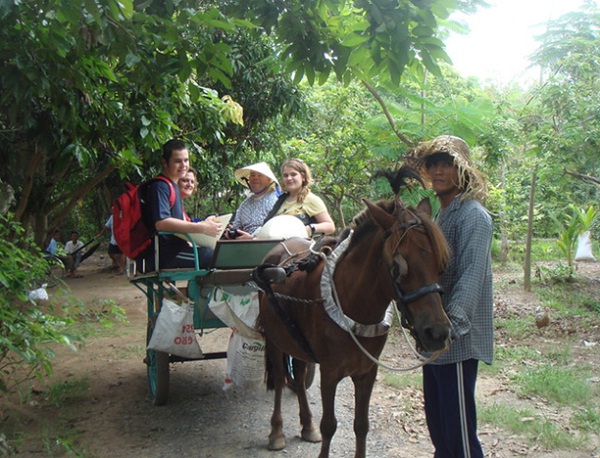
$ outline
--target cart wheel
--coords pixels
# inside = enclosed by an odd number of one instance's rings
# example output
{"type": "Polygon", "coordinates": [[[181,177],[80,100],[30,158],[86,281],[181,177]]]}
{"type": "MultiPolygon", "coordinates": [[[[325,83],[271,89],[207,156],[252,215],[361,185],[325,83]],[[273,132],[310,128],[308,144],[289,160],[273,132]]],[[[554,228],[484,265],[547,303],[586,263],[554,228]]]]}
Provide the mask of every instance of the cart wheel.
{"type": "MultiPolygon", "coordinates": [[[[169,353],[146,349],[146,355],[148,390],[149,397],[153,405],[158,406],[166,404],[168,398],[169,388],[169,353]]],[[[150,340],[155,326],[156,317],[149,318],[147,332],[147,344],[150,340]]]]}
{"type": "MultiPolygon", "coordinates": [[[[293,367],[295,359],[289,355],[284,355],[285,361],[286,366],[287,364],[286,379],[286,385],[295,392],[297,388],[297,383],[294,377],[294,372],[293,367]]],[[[305,382],[306,389],[309,389],[312,385],[314,381],[316,370],[316,364],[308,361],[307,366],[307,370],[305,382]]]]}

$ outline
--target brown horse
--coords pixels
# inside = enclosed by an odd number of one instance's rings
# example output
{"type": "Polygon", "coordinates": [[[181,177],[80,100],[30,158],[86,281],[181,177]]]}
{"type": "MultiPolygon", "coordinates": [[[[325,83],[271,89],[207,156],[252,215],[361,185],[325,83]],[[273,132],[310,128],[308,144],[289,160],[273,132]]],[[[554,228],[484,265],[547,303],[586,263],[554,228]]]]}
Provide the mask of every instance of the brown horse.
{"type": "Polygon", "coordinates": [[[378,367],[357,345],[346,328],[354,332],[358,341],[373,358],[379,358],[386,341],[389,325],[384,320],[390,301],[396,300],[401,311],[403,325],[409,328],[420,349],[430,352],[446,349],[449,344],[451,328],[440,299],[439,275],[448,259],[448,249],[442,234],[430,219],[431,209],[427,200],[414,209],[397,200],[374,203],[366,202],[367,208],[355,217],[351,226],[340,238],[337,249],[325,260],[310,254],[308,241],[301,239],[289,239],[272,250],[264,260],[265,264],[296,266],[287,270],[285,279],[271,286],[261,273],[257,273],[267,294],[261,296],[259,324],[266,335],[267,379],[268,388],[275,390],[275,402],[269,438],[269,450],[279,450],[285,447],[281,409],[281,397],[286,378],[286,354],[294,357],[294,374],[299,405],[302,439],[313,442],[322,441],[319,458],[328,458],[332,438],[337,428],[334,406],[337,385],[341,379],[350,376],[355,387],[355,409],[354,430],[356,438],[355,458],[366,457],[366,439],[369,427],[368,411],[370,399],[378,367]],[[320,434],[313,422],[305,387],[306,364],[316,361],[320,366],[323,416],[320,425],[320,434]],[[303,257],[307,267],[296,261],[303,257]]]}

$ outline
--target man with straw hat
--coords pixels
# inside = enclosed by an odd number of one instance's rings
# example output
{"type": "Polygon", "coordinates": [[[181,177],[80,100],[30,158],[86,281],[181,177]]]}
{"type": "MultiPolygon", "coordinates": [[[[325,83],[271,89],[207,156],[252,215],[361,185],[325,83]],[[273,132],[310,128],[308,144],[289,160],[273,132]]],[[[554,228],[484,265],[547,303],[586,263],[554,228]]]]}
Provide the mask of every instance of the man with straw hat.
{"type": "Polygon", "coordinates": [[[226,238],[242,240],[252,239],[256,233],[261,228],[265,218],[277,200],[278,196],[278,182],[275,176],[269,167],[264,161],[235,170],[234,175],[236,180],[249,188],[250,194],[240,205],[236,212],[235,217],[229,229],[226,233],[226,238]]]}
{"type": "Polygon", "coordinates": [[[435,449],[434,458],[483,458],[483,451],[477,435],[477,423],[475,397],[475,388],[479,360],[491,365],[493,357],[493,302],[491,256],[491,246],[493,230],[491,217],[481,203],[487,191],[484,177],[471,165],[469,147],[463,139],[449,135],[442,135],[429,142],[420,144],[408,160],[418,167],[425,181],[430,184],[441,204],[436,221],[443,231],[451,249],[451,257],[448,267],[440,278],[444,293],[442,297],[445,308],[453,327],[453,338],[449,350],[432,363],[423,366],[423,383],[426,419],[431,439],[435,449]]]}

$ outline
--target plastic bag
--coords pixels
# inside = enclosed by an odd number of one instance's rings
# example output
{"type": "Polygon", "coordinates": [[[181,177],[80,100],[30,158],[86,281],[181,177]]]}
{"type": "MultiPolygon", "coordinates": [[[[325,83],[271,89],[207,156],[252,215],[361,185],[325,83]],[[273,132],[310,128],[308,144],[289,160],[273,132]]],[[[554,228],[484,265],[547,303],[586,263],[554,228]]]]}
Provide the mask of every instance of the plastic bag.
{"type": "Polygon", "coordinates": [[[28,295],[28,298],[35,301],[36,300],[48,300],[49,298],[46,288],[46,284],[43,284],[40,288],[30,291],[28,295]]]}
{"type": "Polygon", "coordinates": [[[259,311],[258,291],[245,295],[239,295],[231,294],[225,291],[220,287],[216,287],[213,291],[211,299],[208,305],[210,309],[219,319],[233,330],[243,336],[250,338],[258,339],[262,338],[261,334],[255,329],[255,324],[259,311]]]}
{"type": "Polygon", "coordinates": [[[193,303],[187,303],[179,305],[167,299],[163,299],[162,307],[157,318],[155,326],[149,343],[147,348],[183,357],[192,358],[202,358],[202,352],[196,338],[193,320],[193,303]]]}
{"type": "Polygon", "coordinates": [[[592,248],[591,235],[589,230],[578,235],[578,243],[575,257],[575,261],[594,261],[595,259],[592,252],[592,248]]]}
{"type": "Polygon", "coordinates": [[[264,381],[265,373],[265,342],[263,337],[256,339],[245,337],[236,332],[232,332],[229,342],[227,353],[227,367],[226,376],[224,382],[223,390],[227,390],[233,386],[248,388],[255,388],[261,386],[264,381]]]}
{"type": "Polygon", "coordinates": [[[209,307],[214,314],[232,329],[227,352],[227,366],[223,389],[227,390],[234,386],[247,388],[260,386],[264,382],[265,364],[265,340],[261,333],[254,328],[259,311],[258,291],[245,295],[237,295],[228,293],[220,287],[216,287],[209,303],[209,307]]]}

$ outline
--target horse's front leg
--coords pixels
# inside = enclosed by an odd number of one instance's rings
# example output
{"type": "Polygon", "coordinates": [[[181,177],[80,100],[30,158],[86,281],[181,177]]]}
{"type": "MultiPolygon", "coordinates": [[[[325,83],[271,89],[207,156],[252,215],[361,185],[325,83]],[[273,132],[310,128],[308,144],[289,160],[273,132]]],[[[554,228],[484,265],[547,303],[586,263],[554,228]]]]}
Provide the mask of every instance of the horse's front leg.
{"type": "Polygon", "coordinates": [[[369,428],[369,406],[373,388],[377,373],[377,367],[375,364],[372,369],[366,374],[359,377],[352,377],[355,390],[355,406],[354,429],[356,441],[355,458],[366,458],[366,441],[369,428]]]}
{"type": "Polygon", "coordinates": [[[267,383],[267,388],[275,390],[274,397],[274,406],[271,418],[271,431],[269,435],[269,439],[268,450],[282,450],[286,446],[285,436],[283,430],[283,420],[281,410],[282,391],[285,383],[285,369],[283,365],[283,353],[267,340],[266,347],[267,383]]]}
{"type": "Polygon", "coordinates": [[[312,413],[309,405],[306,385],[307,363],[301,360],[293,359],[293,364],[294,380],[296,380],[296,391],[299,407],[300,422],[302,426],[301,435],[302,439],[309,442],[321,442],[321,435],[318,429],[314,423],[312,413]]]}
{"type": "Polygon", "coordinates": [[[320,425],[320,429],[322,437],[322,441],[321,450],[318,458],[328,458],[330,450],[331,440],[337,429],[337,419],[335,415],[335,398],[337,386],[339,379],[336,374],[327,373],[321,365],[321,381],[322,413],[322,417],[320,425]]]}

